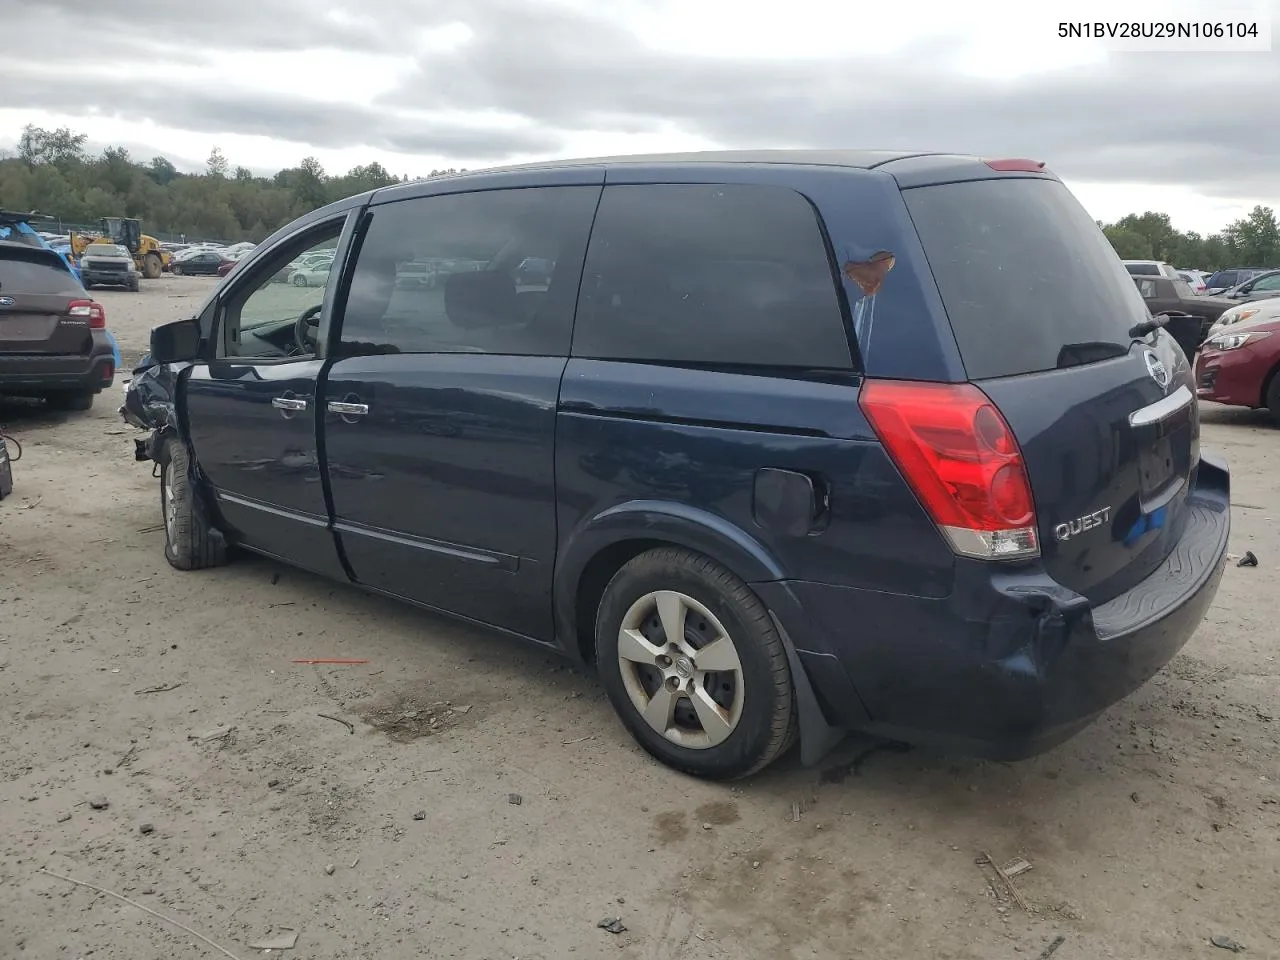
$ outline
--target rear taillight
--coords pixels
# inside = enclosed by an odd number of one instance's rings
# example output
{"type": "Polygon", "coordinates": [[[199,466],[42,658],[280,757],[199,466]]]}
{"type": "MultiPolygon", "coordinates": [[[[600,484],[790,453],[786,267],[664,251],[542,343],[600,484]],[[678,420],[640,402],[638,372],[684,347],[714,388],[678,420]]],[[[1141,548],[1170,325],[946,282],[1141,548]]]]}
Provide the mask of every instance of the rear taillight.
{"type": "Polygon", "coordinates": [[[88,319],[88,326],[92,329],[104,329],[106,325],[104,307],[95,301],[86,299],[70,300],[67,310],[68,315],[75,317],[83,317],[88,319]]]}
{"type": "Polygon", "coordinates": [[[1039,549],[1034,502],[1022,454],[1007,422],[985,394],[973,384],[946,384],[867,380],[860,393],[859,404],[892,460],[957,554],[984,559],[1014,559],[1038,556],[1039,549]]]}

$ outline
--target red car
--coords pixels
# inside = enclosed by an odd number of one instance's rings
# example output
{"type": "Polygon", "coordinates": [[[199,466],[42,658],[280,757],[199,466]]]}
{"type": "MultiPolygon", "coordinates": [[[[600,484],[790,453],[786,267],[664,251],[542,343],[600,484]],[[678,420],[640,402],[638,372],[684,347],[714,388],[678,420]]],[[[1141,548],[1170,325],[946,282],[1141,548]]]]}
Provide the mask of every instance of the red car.
{"type": "Polygon", "coordinates": [[[220,265],[217,269],[217,277],[224,277],[237,265],[238,261],[228,260],[220,265]]]}
{"type": "Polygon", "coordinates": [[[1280,319],[1217,335],[1205,342],[1196,359],[1196,384],[1199,398],[1225,404],[1253,408],[1267,408],[1276,419],[1280,421],[1280,319]]]}

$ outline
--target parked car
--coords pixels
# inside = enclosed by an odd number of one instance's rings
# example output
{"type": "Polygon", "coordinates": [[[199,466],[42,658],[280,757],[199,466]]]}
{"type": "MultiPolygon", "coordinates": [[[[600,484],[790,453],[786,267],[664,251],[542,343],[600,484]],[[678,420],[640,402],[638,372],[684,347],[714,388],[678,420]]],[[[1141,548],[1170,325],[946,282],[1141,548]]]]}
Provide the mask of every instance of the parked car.
{"type": "Polygon", "coordinates": [[[1221,577],[1230,519],[1227,465],[1200,446],[1194,381],[1184,355],[1154,319],[1096,223],[1042,163],[890,153],[767,151],[548,164],[385,187],[314,211],[265,240],[194,316],[153,330],[150,364],[131,381],[124,414],[153,432],[135,453],[158,464],[166,559],[180,570],[216,566],[236,546],[492,627],[596,667],[615,709],[640,746],[672,767],[712,779],[742,776],[766,766],[797,740],[808,764],[851,729],[1007,758],[1033,754],[1070,736],[1162,668],[1201,623],[1221,577]],[[270,279],[306,251],[337,240],[339,250],[324,287],[282,291],[270,279]],[[442,276],[437,290],[396,288],[396,266],[409,256],[481,266],[442,276]],[[515,274],[529,256],[555,262],[548,288],[519,292],[515,274]]]}
{"type": "Polygon", "coordinates": [[[1196,362],[1197,395],[1202,399],[1230,405],[1269,410],[1273,418],[1280,422],[1280,317],[1256,323],[1241,324],[1214,337],[1206,342],[1196,362]]]}
{"type": "Polygon", "coordinates": [[[1230,329],[1280,319],[1280,297],[1267,300],[1241,303],[1225,311],[1207,332],[1206,339],[1211,339],[1225,333],[1230,329]]]}
{"type": "Polygon", "coordinates": [[[117,362],[115,347],[106,329],[106,315],[102,305],[91,299],[59,254],[45,247],[0,239],[0,395],[42,396],[51,407],[72,410],[89,410],[97,393],[112,386],[117,362]]]}
{"type": "Polygon", "coordinates": [[[125,246],[114,244],[90,244],[85,249],[80,259],[79,265],[81,280],[85,289],[90,290],[96,285],[122,286],[136,293],[139,289],[140,274],[130,252],[125,246]]]}
{"type": "Polygon", "coordinates": [[[289,282],[296,287],[324,287],[332,268],[333,260],[323,261],[311,260],[292,270],[289,276],[289,282]]]}
{"type": "Polygon", "coordinates": [[[1217,295],[1246,282],[1253,277],[1265,271],[1258,269],[1234,268],[1217,271],[1206,279],[1206,294],[1217,295]]]}
{"type": "Polygon", "coordinates": [[[1224,292],[1222,296],[1235,301],[1244,301],[1248,302],[1268,299],[1280,296],[1280,269],[1259,273],[1242,283],[1224,292]]]}
{"type": "Polygon", "coordinates": [[[1171,279],[1179,279],[1178,271],[1168,263],[1162,261],[1148,260],[1124,260],[1123,262],[1126,269],[1132,276],[1162,276],[1171,279]]]}
{"type": "Polygon", "coordinates": [[[1185,281],[1195,294],[1203,294],[1206,290],[1206,285],[1203,276],[1194,271],[1177,270],[1179,277],[1185,281]]]}
{"type": "Polygon", "coordinates": [[[1235,301],[1221,297],[1195,294],[1186,282],[1179,278],[1171,280],[1166,277],[1134,276],[1133,281],[1152,314],[1170,314],[1167,328],[1188,358],[1193,357],[1212,325],[1224,311],[1235,305],[1235,301]]]}
{"type": "Polygon", "coordinates": [[[218,275],[218,270],[225,264],[233,264],[237,261],[229,260],[219,253],[210,251],[200,251],[173,261],[171,272],[176,275],[218,275]]]}

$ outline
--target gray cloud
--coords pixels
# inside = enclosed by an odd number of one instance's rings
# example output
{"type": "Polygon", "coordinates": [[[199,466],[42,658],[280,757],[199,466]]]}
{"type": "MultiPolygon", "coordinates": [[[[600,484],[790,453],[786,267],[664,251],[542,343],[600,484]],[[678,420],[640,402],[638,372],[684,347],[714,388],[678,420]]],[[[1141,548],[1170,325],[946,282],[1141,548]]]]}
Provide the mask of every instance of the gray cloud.
{"type": "MultiPolygon", "coordinates": [[[[785,61],[679,56],[647,48],[602,4],[592,13],[530,0],[382,0],[357,24],[331,22],[318,0],[265,0],[243,5],[224,0],[212,21],[202,21],[180,5],[160,6],[148,27],[66,0],[36,5],[0,0],[0,20],[21,49],[56,50],[57,37],[93,37],[91,64],[135,64],[100,82],[26,87],[6,105],[38,107],[74,114],[89,106],[121,116],[208,133],[259,133],[323,147],[354,146],[455,157],[460,162],[497,162],[519,154],[557,155],[569,136],[587,131],[644,132],[674,127],[731,146],[883,146],[1037,157],[1068,179],[1187,184],[1212,196],[1276,196],[1280,152],[1280,54],[1128,54],[1095,68],[1001,82],[960,76],[945,70],[946,47],[935,38],[891,61],[846,59],[785,61]],[[400,88],[366,107],[302,102],[268,92],[251,96],[191,85],[148,85],[132,79],[149,61],[192,62],[215,50],[317,49],[317,98],[332,80],[323,73],[324,48],[402,54],[404,30],[462,22],[471,27],[473,39],[456,50],[426,56],[400,88]],[[515,130],[438,123],[429,114],[442,110],[510,114],[526,121],[515,130]]],[[[15,53],[0,63],[0,89],[17,91],[15,53]]]]}

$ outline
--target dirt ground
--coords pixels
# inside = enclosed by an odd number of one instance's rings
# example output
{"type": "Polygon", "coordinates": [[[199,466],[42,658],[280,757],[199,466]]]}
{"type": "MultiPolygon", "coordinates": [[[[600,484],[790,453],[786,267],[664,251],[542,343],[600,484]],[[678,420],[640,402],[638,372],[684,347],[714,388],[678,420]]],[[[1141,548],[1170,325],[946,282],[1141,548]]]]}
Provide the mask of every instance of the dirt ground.
{"type": "MultiPolygon", "coordinates": [[[[632,745],[593,680],[515,643],[259,559],[201,573],[177,573],[162,560],[158,484],[131,456],[133,430],[117,418],[118,385],[86,414],[53,414],[36,405],[0,404],[0,422],[25,445],[13,497],[0,505],[0,957],[126,960],[262,956],[249,945],[286,927],[297,931],[298,960],[621,958],[625,960],[1038,957],[1061,934],[1054,960],[1225,957],[1209,938],[1225,935],[1256,957],[1280,957],[1280,654],[1275,565],[1280,562],[1280,435],[1259,413],[1206,407],[1204,443],[1226,452],[1234,470],[1232,554],[1256,553],[1258,568],[1228,566],[1215,606],[1185,651],[1151,683],[1064,747],[1014,766],[916,751],[864,753],[869,743],[851,740],[815,771],[793,758],[736,788],[699,783],[662,768],[632,745]],[[111,890],[189,926],[224,948],[224,954],[137,908],[52,876],[45,869],[111,890]],[[1031,912],[1010,901],[976,858],[1031,862],[1015,882],[1031,912]],[[296,665],[294,658],[366,658],[356,666],[296,665]],[[597,927],[603,918],[622,918],[621,934],[597,927]]],[[[197,278],[163,278],[135,294],[98,291],[129,363],[143,351],[152,324],[192,312],[212,284],[197,278]]]]}

